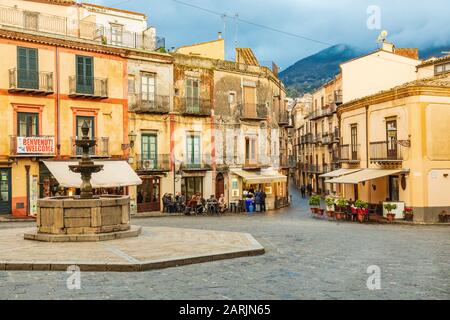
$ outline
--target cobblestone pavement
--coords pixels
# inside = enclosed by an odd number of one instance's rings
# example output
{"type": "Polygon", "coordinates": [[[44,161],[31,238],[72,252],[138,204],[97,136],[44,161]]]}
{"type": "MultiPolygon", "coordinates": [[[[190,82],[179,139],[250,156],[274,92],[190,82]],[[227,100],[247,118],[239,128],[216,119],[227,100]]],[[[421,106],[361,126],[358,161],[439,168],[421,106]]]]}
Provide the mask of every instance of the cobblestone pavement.
{"type": "MultiPolygon", "coordinates": [[[[161,226],[249,232],[266,248],[266,255],[234,259],[140,273],[92,273],[86,272],[81,274],[81,290],[68,290],[65,283],[69,275],[63,272],[16,272],[0,271],[0,299],[308,299],[450,299],[450,228],[441,226],[370,225],[331,222],[310,217],[306,201],[298,198],[297,192],[293,190],[293,204],[291,208],[265,215],[210,217],[177,217],[134,219],[133,223],[145,226],[161,226]],[[366,272],[370,265],[377,265],[381,270],[381,290],[368,290],[366,283],[369,276],[366,272]]],[[[0,229],[30,226],[30,223],[2,223],[0,229]]]]}

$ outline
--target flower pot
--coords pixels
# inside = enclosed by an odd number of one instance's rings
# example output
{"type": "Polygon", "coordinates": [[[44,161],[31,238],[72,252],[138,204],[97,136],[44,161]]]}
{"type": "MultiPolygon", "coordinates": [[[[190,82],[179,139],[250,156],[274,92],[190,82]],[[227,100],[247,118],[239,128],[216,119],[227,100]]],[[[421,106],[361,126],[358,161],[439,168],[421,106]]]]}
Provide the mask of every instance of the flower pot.
{"type": "Polygon", "coordinates": [[[324,212],[324,209],[318,209],[317,213],[318,215],[323,216],[324,212]]]}
{"type": "Polygon", "coordinates": [[[309,208],[311,209],[312,214],[316,214],[318,209],[319,208],[313,207],[309,208]]]}
{"type": "Polygon", "coordinates": [[[345,214],[344,212],[336,211],[335,214],[336,219],[339,220],[344,220],[345,218],[345,214]]]}
{"type": "Polygon", "coordinates": [[[387,219],[389,222],[393,222],[395,220],[395,216],[397,216],[393,213],[388,213],[387,215],[387,219]]]}
{"type": "Polygon", "coordinates": [[[407,221],[413,221],[413,214],[411,213],[405,213],[404,216],[404,220],[407,221]]]}
{"type": "Polygon", "coordinates": [[[328,210],[327,209],[326,213],[329,218],[333,218],[334,216],[334,211],[328,210]]]}
{"type": "Polygon", "coordinates": [[[364,221],[365,215],[364,213],[360,212],[358,212],[357,216],[358,222],[362,223],[364,221]]]}

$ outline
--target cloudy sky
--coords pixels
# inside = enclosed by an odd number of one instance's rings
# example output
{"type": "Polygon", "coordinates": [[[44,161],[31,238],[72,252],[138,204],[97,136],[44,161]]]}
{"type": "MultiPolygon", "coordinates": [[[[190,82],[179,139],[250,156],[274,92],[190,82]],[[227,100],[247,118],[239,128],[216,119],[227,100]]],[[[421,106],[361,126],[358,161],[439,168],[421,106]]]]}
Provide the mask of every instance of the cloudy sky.
{"type": "Polygon", "coordinates": [[[239,47],[251,47],[260,61],[275,61],[284,69],[298,60],[323,49],[332,44],[345,43],[366,49],[377,48],[376,39],[381,30],[367,28],[367,20],[376,22],[369,18],[376,14],[370,6],[377,6],[380,10],[380,27],[389,31],[388,39],[392,41],[399,47],[427,47],[448,45],[450,50],[450,0],[295,0],[127,0],[85,0],[87,2],[147,13],[149,24],[157,28],[158,35],[166,38],[167,48],[216,39],[218,31],[224,31],[227,48],[227,59],[234,58],[234,43],[236,38],[239,47]],[[233,18],[237,13],[242,21],[238,21],[237,26],[233,18]],[[180,3],[181,2],[206,9],[207,11],[180,3]],[[269,29],[277,29],[284,32],[277,32],[269,29]],[[219,14],[225,14],[227,18],[222,18],[219,14]],[[262,25],[270,28],[263,28],[254,24],[262,25]],[[308,38],[319,42],[307,40],[301,37],[308,38]]]}

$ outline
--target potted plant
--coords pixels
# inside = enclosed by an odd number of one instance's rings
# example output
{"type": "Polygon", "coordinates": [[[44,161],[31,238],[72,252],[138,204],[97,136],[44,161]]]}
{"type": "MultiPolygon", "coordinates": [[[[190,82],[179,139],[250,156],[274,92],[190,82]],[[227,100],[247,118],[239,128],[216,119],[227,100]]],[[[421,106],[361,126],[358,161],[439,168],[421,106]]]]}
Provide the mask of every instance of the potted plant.
{"type": "Polygon", "coordinates": [[[344,198],[338,198],[335,203],[336,207],[335,216],[337,220],[344,220],[346,215],[345,214],[346,207],[348,206],[348,201],[344,198]]]}
{"type": "Polygon", "coordinates": [[[320,201],[320,196],[318,195],[312,195],[309,200],[309,204],[311,207],[311,211],[314,215],[315,214],[319,213],[320,201]]]}
{"type": "Polygon", "coordinates": [[[405,207],[403,213],[405,222],[406,221],[413,221],[413,217],[414,213],[413,212],[413,208],[409,207],[405,207]]]}
{"type": "Polygon", "coordinates": [[[393,222],[395,218],[396,214],[391,211],[397,209],[397,205],[392,203],[386,203],[384,206],[384,208],[387,212],[387,219],[389,222],[393,222]]]}
{"type": "Polygon", "coordinates": [[[448,217],[447,212],[446,210],[442,210],[440,214],[439,215],[439,222],[444,223],[448,222],[448,219],[449,215],[448,217]]]}
{"type": "Polygon", "coordinates": [[[326,207],[326,211],[327,215],[329,218],[333,218],[334,217],[335,205],[335,199],[330,197],[329,197],[325,199],[326,207]]]}
{"type": "Polygon", "coordinates": [[[357,218],[360,223],[362,223],[363,222],[365,217],[368,213],[368,203],[362,200],[359,200],[359,199],[355,201],[355,206],[357,209],[357,218]]]}

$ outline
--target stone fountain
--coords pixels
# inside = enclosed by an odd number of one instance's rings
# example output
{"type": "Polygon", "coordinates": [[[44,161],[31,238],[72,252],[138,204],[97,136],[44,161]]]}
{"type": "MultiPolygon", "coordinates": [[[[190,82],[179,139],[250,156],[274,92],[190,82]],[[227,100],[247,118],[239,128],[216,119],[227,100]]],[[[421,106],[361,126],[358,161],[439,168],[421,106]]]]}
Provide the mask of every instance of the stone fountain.
{"type": "Polygon", "coordinates": [[[106,195],[94,196],[91,181],[92,174],[98,173],[103,169],[103,165],[96,165],[92,160],[89,154],[89,150],[96,146],[96,141],[89,138],[89,127],[86,121],[82,124],[82,138],[76,140],[75,145],[83,150],[82,157],[77,165],[69,165],[69,171],[81,174],[80,196],[67,197],[52,197],[38,200],[37,225],[37,232],[26,233],[23,238],[31,240],[55,242],[100,241],[139,236],[141,227],[130,226],[130,196],[110,196],[106,195]]]}

